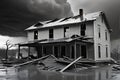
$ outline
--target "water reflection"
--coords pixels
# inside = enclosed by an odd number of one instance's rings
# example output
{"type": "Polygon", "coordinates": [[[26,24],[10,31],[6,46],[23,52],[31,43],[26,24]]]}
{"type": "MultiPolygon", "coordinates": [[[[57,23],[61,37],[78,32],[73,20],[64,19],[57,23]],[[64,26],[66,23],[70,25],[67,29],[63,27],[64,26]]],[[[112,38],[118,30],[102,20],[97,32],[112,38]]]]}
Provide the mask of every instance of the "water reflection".
{"type": "Polygon", "coordinates": [[[39,70],[36,66],[27,65],[29,66],[25,66],[17,69],[12,68],[5,70],[0,71],[0,80],[109,80],[111,78],[112,74],[112,70],[111,66],[107,66],[99,68],[94,69],[90,68],[92,69],[81,70],[76,73],[69,73],[67,72],[63,73],[57,72],[43,71],[39,70]]]}

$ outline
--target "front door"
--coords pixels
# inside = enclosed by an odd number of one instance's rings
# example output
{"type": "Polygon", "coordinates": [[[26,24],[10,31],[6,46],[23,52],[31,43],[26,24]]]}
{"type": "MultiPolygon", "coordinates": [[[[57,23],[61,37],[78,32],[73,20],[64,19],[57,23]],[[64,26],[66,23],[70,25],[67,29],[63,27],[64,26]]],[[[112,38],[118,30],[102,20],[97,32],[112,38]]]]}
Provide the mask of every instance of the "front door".
{"type": "Polygon", "coordinates": [[[66,47],[65,46],[61,46],[61,56],[60,57],[66,56],[65,55],[66,51],[66,47]]]}
{"type": "Polygon", "coordinates": [[[87,48],[86,50],[86,45],[81,45],[81,54],[82,58],[87,58],[87,50],[86,52],[87,48]]]}

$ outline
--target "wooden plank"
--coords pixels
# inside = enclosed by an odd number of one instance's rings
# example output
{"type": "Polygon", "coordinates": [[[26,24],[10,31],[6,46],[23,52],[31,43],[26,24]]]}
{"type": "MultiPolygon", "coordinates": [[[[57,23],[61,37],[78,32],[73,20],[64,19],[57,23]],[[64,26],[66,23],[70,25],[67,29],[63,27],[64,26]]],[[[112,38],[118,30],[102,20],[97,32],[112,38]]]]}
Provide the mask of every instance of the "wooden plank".
{"type": "Polygon", "coordinates": [[[33,59],[35,60],[30,61],[20,64],[19,64],[12,67],[17,67],[29,64],[40,60],[46,58],[50,56],[48,55],[37,59],[33,59]]]}
{"type": "Polygon", "coordinates": [[[59,72],[63,72],[67,69],[72,65],[82,58],[81,56],[79,57],[69,64],[64,68],[59,72]]]}

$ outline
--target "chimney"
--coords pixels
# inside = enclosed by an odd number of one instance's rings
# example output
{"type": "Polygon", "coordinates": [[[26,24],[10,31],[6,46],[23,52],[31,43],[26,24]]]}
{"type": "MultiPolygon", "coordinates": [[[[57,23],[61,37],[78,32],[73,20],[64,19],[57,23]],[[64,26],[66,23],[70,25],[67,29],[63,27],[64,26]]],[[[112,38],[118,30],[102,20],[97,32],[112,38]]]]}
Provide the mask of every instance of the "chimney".
{"type": "Polygon", "coordinates": [[[83,14],[83,9],[79,9],[80,20],[82,21],[84,19],[83,14]]]}

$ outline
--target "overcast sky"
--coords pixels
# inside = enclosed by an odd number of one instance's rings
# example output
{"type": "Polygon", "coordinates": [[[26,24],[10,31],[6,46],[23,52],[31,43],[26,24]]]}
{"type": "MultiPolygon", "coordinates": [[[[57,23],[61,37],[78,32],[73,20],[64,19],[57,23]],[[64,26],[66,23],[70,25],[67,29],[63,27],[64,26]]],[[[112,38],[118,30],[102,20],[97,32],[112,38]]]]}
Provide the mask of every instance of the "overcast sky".
{"type": "Polygon", "coordinates": [[[30,26],[38,21],[42,21],[52,19],[58,18],[67,17],[78,14],[78,10],[81,8],[83,8],[85,13],[93,12],[98,11],[104,11],[108,19],[109,23],[113,30],[113,32],[111,35],[111,39],[114,40],[118,40],[120,37],[120,25],[119,27],[120,19],[120,0],[0,0],[0,43],[3,43],[3,39],[1,37],[5,38],[4,39],[4,41],[11,38],[14,42],[14,40],[19,42],[19,40],[22,41],[22,39],[25,40],[26,32],[25,34],[24,29],[30,26]]]}

